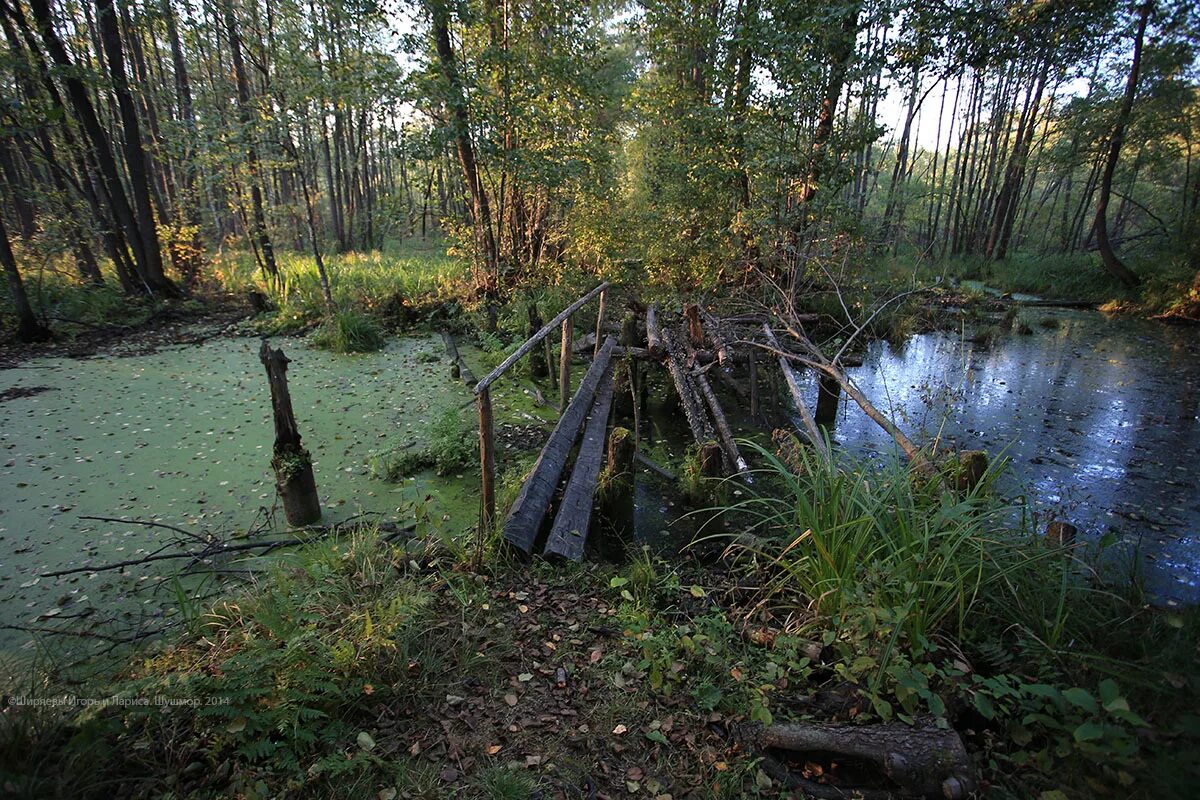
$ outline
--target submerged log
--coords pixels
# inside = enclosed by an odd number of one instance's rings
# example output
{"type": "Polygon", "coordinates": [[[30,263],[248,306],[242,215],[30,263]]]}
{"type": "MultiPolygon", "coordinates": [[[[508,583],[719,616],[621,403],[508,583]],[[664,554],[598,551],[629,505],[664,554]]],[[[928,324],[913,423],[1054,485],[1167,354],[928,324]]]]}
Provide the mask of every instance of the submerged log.
{"type": "Polygon", "coordinates": [[[786,785],[818,798],[862,797],[866,798],[903,797],[961,800],[977,789],[977,781],[963,742],[955,730],[940,728],[929,718],[912,725],[897,722],[872,725],[816,722],[777,724],[750,730],[744,735],[754,749],[769,757],[768,774],[786,785]],[[857,760],[873,767],[897,789],[881,789],[842,784],[820,783],[802,777],[786,769],[782,758],[805,759],[809,756],[830,756],[857,760]]]}
{"type": "Polygon", "coordinates": [[[270,387],[275,435],[272,464],[276,477],[276,486],[288,523],[293,526],[306,526],[320,519],[321,511],[310,454],[302,445],[291,402],[286,373],[289,361],[281,349],[272,350],[264,337],[260,351],[260,359],[266,370],[270,387]]]}
{"type": "Polygon", "coordinates": [[[524,554],[532,553],[543,521],[581,427],[603,377],[607,372],[616,340],[608,337],[580,384],[573,398],[563,410],[557,423],[503,524],[503,538],[524,554]]]}
{"type": "Polygon", "coordinates": [[[456,347],[452,334],[447,329],[442,329],[441,334],[447,354],[452,362],[452,375],[461,379],[470,387],[476,386],[478,381],[456,347]]]}
{"type": "Polygon", "coordinates": [[[601,379],[573,468],[544,548],[543,555],[549,558],[555,557],[577,561],[582,560],[591,522],[594,496],[603,461],[605,438],[613,396],[613,370],[611,361],[601,379]]]}

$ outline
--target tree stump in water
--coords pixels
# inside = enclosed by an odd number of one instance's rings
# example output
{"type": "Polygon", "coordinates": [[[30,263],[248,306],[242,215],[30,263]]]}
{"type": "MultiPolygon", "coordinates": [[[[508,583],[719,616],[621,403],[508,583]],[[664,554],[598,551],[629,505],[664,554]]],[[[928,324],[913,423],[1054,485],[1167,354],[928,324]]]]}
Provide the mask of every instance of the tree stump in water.
{"type": "Polygon", "coordinates": [[[817,424],[831,428],[836,421],[837,413],[841,390],[840,384],[833,378],[826,376],[821,376],[818,381],[818,397],[814,415],[814,419],[817,424]]]}
{"type": "Polygon", "coordinates": [[[1070,523],[1059,520],[1054,520],[1048,523],[1046,530],[1046,539],[1053,544],[1062,545],[1068,545],[1073,543],[1078,531],[1077,527],[1070,523]]]}
{"type": "Polygon", "coordinates": [[[321,511],[310,454],[303,448],[295,419],[286,377],[288,360],[281,349],[272,350],[264,338],[259,356],[266,370],[271,393],[275,434],[272,465],[275,472],[277,493],[282,501],[287,522],[293,526],[305,526],[320,519],[321,511]]]}
{"type": "Polygon", "coordinates": [[[976,450],[967,450],[959,453],[957,469],[955,475],[955,485],[958,490],[964,492],[970,492],[976,487],[987,471],[988,465],[988,459],[985,452],[976,450]]]}
{"type": "Polygon", "coordinates": [[[600,480],[600,505],[603,524],[599,526],[600,534],[595,540],[596,549],[603,558],[614,561],[623,561],[635,534],[635,476],[633,466],[636,453],[636,442],[632,431],[622,427],[613,427],[607,442],[607,464],[600,480]]]}

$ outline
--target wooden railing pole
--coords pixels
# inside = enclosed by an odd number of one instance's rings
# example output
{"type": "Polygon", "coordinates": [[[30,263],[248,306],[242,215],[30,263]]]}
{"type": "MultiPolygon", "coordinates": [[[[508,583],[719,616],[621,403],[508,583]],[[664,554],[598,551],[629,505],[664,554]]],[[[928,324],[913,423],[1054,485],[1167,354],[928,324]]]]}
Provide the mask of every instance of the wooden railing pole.
{"type": "Polygon", "coordinates": [[[495,514],[495,485],[494,430],[492,406],[489,389],[485,388],[478,396],[480,461],[481,467],[481,497],[482,509],[478,534],[476,560],[477,566],[481,564],[485,537],[494,526],[495,514]]]}
{"type": "Polygon", "coordinates": [[[569,316],[562,321],[562,330],[559,368],[560,414],[565,410],[570,399],[570,361],[573,342],[573,328],[572,317],[569,316]]]}
{"type": "Polygon", "coordinates": [[[606,308],[607,288],[600,292],[599,299],[598,310],[595,334],[595,341],[593,355],[593,359],[598,355],[602,341],[602,332],[606,308]]]}

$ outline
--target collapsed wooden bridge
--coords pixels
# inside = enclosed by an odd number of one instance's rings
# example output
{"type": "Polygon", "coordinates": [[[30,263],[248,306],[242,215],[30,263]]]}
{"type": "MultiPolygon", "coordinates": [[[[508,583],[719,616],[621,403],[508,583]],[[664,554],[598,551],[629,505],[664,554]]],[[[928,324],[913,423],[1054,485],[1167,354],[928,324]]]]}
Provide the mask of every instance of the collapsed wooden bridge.
{"type": "MultiPolygon", "coordinates": [[[[799,417],[798,433],[818,452],[827,456],[828,446],[819,426],[832,421],[842,389],[893,436],[918,468],[928,467],[919,451],[849,383],[839,365],[840,352],[830,360],[794,326],[788,326],[789,346],[780,345],[766,316],[750,314],[720,319],[697,304],[688,304],[668,317],[655,305],[644,310],[644,326],[629,314],[620,326],[620,341],[606,334],[605,315],[610,284],[605,281],[578,299],[543,326],[531,307],[531,336],[497,367],[473,385],[479,412],[481,475],[480,537],[496,527],[494,423],[491,396],[491,385],[527,356],[541,366],[544,346],[545,374],[558,383],[560,417],[499,528],[505,541],[519,554],[580,561],[586,552],[607,448],[608,479],[626,480],[620,487],[630,507],[625,513],[632,517],[632,470],[639,430],[638,401],[633,402],[633,435],[619,428],[608,434],[616,373],[624,364],[629,390],[636,394],[639,362],[659,362],[666,367],[698,451],[700,472],[706,477],[727,477],[750,484],[753,478],[711,381],[716,380],[748,410],[751,418],[761,420],[758,355],[766,353],[776,363],[799,417]],[[806,405],[792,363],[813,368],[820,381],[815,414],[806,405]],[[576,341],[573,337],[573,315],[598,298],[596,330],[576,341]],[[574,352],[592,356],[591,364],[574,392],[570,392],[570,362],[574,352]],[[548,337],[556,330],[562,331],[556,377],[548,337]],[[745,381],[732,378],[733,366],[745,366],[745,381]]],[[[798,316],[791,321],[797,324],[816,320],[798,316]]]]}
{"type": "MultiPolygon", "coordinates": [[[[686,307],[690,334],[685,338],[660,326],[658,308],[650,308],[645,315],[645,348],[636,321],[630,318],[622,325],[621,344],[605,333],[605,313],[609,283],[601,283],[538,329],[493,371],[472,385],[478,402],[481,470],[481,535],[496,524],[494,423],[490,387],[523,358],[541,359],[540,345],[557,329],[562,331],[558,370],[545,370],[560,384],[560,417],[499,528],[505,541],[520,554],[581,561],[587,548],[596,497],[607,446],[609,475],[630,473],[635,455],[637,404],[632,442],[624,429],[615,429],[609,442],[609,419],[613,405],[615,369],[622,360],[636,373],[635,360],[663,360],[667,365],[700,451],[706,475],[735,474],[749,481],[749,467],[739,451],[730,426],[706,375],[708,369],[732,359],[732,349],[722,336],[718,321],[704,314],[710,334],[704,336],[698,306],[686,307]],[[596,298],[598,303],[596,331],[576,341],[572,337],[574,315],[596,298]],[[577,350],[592,356],[591,363],[573,395],[570,391],[570,359],[577,350]]],[[[757,405],[757,386],[752,380],[750,394],[757,405]]],[[[625,491],[632,495],[632,482],[625,491]]]]}

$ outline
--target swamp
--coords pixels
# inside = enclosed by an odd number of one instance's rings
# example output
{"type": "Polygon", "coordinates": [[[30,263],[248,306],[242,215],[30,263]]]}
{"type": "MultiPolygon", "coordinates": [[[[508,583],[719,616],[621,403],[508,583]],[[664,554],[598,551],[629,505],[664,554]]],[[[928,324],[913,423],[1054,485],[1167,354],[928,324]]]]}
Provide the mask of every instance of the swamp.
{"type": "Polygon", "coordinates": [[[787,798],[936,799],[1192,798],[1200,775],[1200,14],[1192,2],[795,0],[583,2],[576,0],[0,0],[0,533],[0,798],[490,798],[498,800],[787,798]]]}

